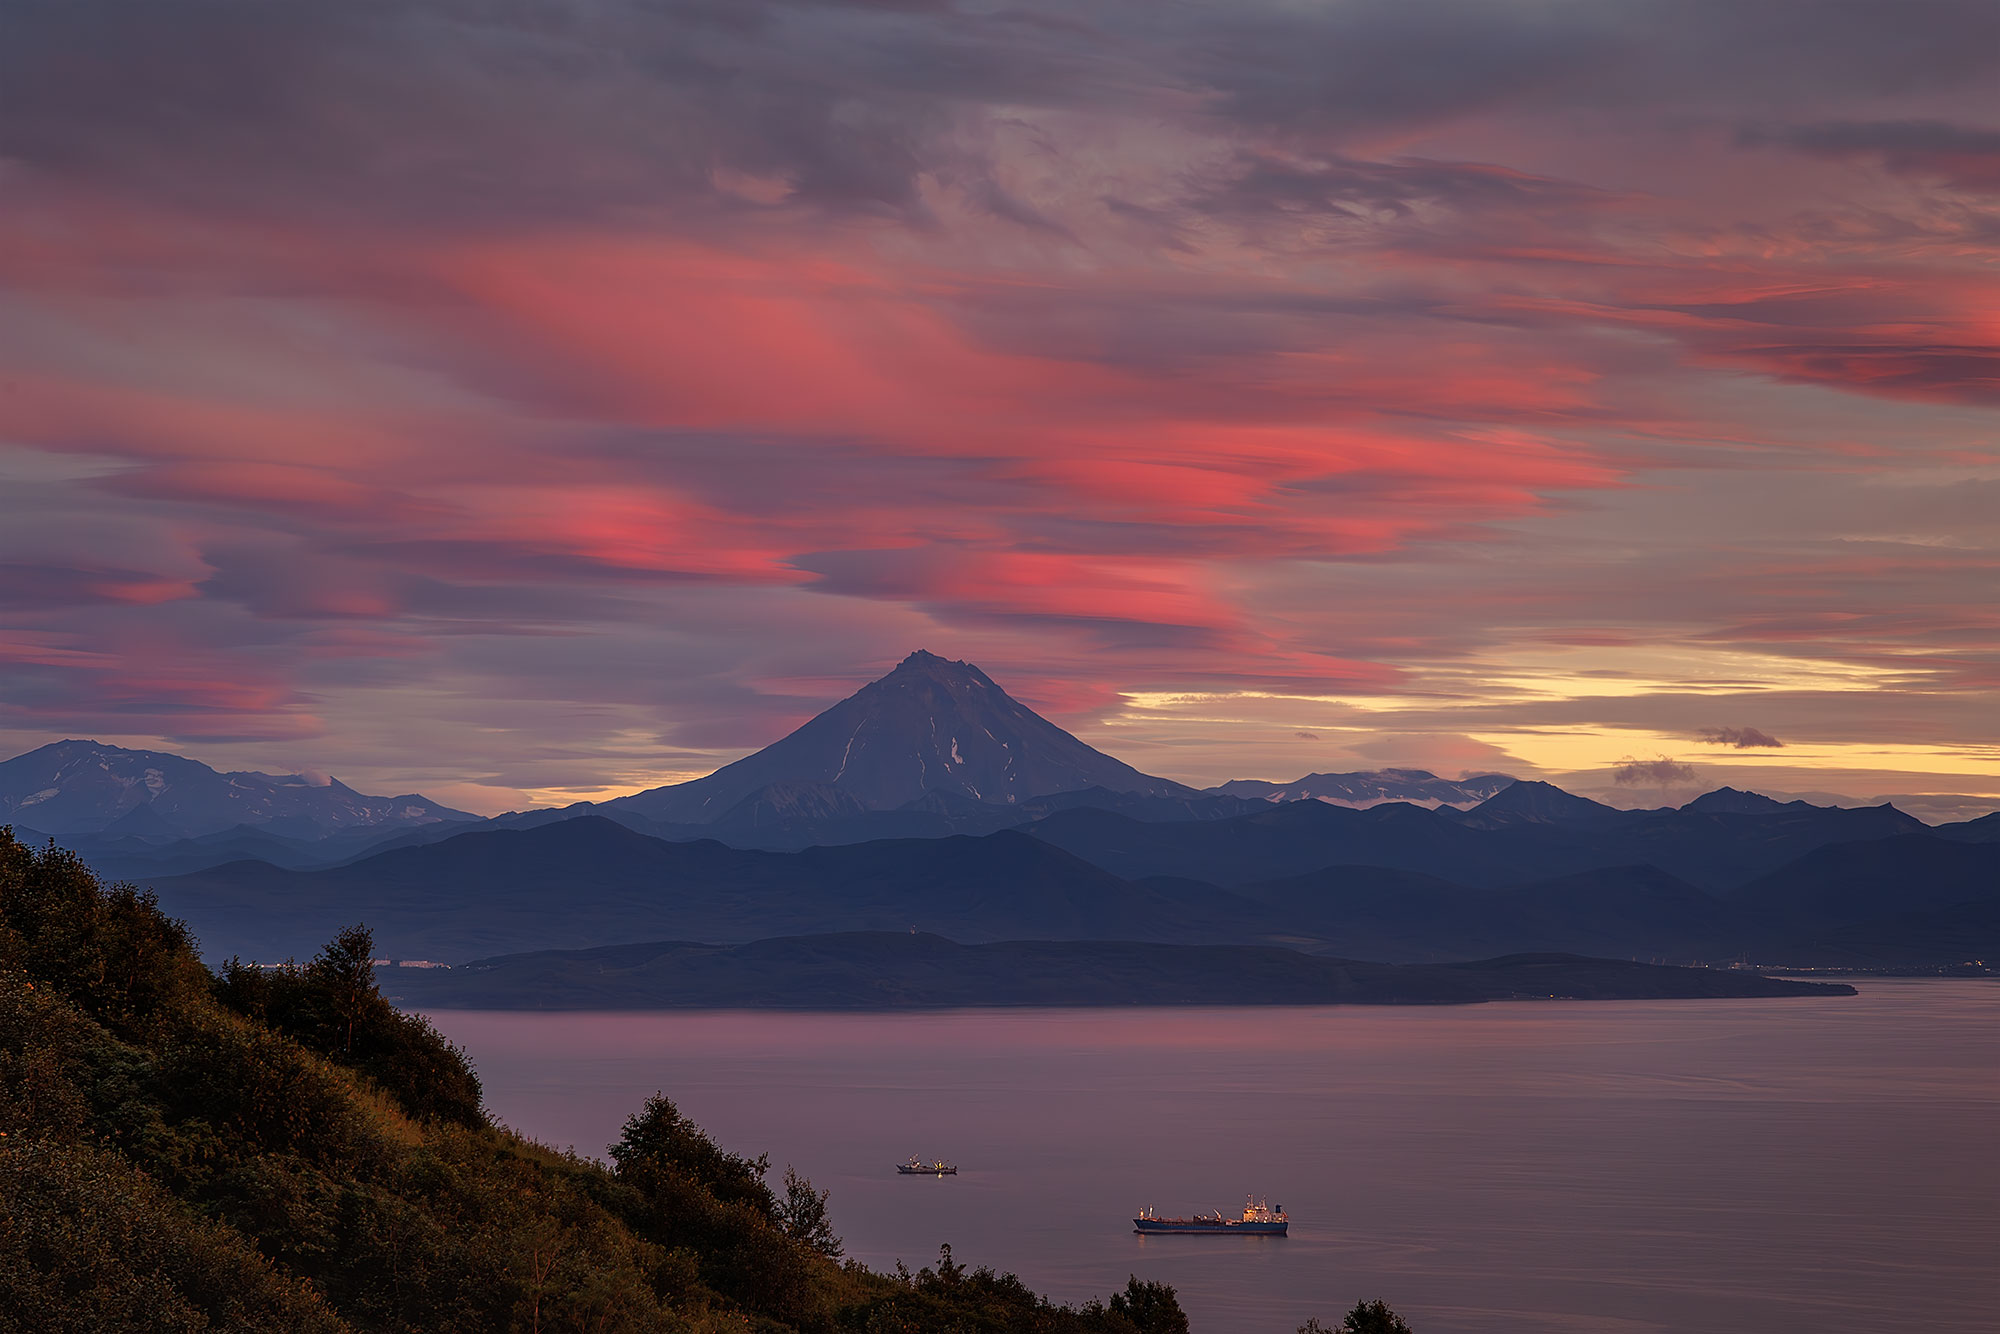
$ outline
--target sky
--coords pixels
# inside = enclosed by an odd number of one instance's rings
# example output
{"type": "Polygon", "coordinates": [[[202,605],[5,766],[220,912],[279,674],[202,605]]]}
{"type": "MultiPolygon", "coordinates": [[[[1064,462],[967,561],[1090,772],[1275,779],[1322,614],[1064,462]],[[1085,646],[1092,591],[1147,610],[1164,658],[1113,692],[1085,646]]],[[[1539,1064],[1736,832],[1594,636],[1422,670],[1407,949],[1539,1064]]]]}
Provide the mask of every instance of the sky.
{"type": "Polygon", "coordinates": [[[977,663],[1025,702],[1141,769],[1196,783],[1390,766],[1551,777],[1631,805],[1722,784],[1851,797],[2000,792],[2000,5],[1610,0],[981,4],[628,0],[15,0],[0,9],[0,750],[72,736],[176,750],[224,768],[329,772],[366,791],[419,791],[481,813],[614,794],[695,776],[774,739],[919,647],[977,663]]]}

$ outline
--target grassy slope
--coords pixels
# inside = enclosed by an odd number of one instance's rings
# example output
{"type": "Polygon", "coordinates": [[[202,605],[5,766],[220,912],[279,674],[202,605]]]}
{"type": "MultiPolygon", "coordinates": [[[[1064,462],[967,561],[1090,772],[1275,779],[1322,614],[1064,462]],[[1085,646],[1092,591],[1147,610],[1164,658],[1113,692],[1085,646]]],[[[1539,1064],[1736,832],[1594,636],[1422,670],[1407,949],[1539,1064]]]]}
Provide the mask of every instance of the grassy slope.
{"type": "Polygon", "coordinates": [[[693,1127],[615,1168],[546,1149],[489,1122],[462,1098],[471,1075],[453,1049],[371,993],[343,993],[331,962],[273,980],[210,975],[183,930],[130,888],[104,889],[72,856],[27,850],[0,829],[0,1330],[46,1333],[131,1330],[436,1331],[1028,1331],[1163,1334],[1187,1329],[1167,1290],[1136,1283],[1108,1306],[1050,1307],[1012,1278],[950,1265],[892,1277],[837,1263],[789,1234],[761,1182],[731,1181],[730,1171],[762,1166],[724,1155],[693,1127]]]}

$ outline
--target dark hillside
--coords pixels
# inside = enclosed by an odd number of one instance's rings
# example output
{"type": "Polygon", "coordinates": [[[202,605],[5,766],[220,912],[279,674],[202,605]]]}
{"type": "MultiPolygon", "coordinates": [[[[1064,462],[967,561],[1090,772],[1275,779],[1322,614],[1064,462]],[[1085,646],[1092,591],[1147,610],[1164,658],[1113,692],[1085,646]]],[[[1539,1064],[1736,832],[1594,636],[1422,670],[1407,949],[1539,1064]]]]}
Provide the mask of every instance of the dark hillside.
{"type": "Polygon", "coordinates": [[[154,882],[170,910],[189,919],[217,955],[237,954],[266,961],[301,955],[356,918],[370,922],[387,957],[456,960],[538,947],[586,947],[610,940],[675,938],[734,943],[782,933],[922,929],[962,939],[1118,937],[1163,940],[1209,939],[1224,929],[1239,937],[1256,926],[1249,906],[1214,888],[1177,895],[1141,888],[1023,833],[877,842],[788,853],[737,850],[715,842],[671,843],[639,834],[599,816],[526,829],[468,833],[435,845],[392,851],[343,867],[302,873],[246,862],[154,882]]]}
{"type": "Polygon", "coordinates": [[[1824,846],[1928,833],[1926,825],[1890,807],[1843,809],[1791,804],[1751,813],[1690,807],[1678,810],[1617,811],[1539,783],[1515,783],[1472,811],[1392,803],[1358,811],[1305,800],[1230,819],[1145,825],[1101,809],[1060,812],[1025,828],[1035,836],[1128,879],[1177,874],[1231,886],[1299,875],[1332,866],[1373,866],[1421,873],[1472,887],[1494,887],[1622,866],[1652,865],[1703,891],[1721,894],[1824,846]]]}
{"type": "MultiPolygon", "coordinates": [[[[1465,827],[1428,809],[1397,803],[1360,810],[1303,800],[1224,820],[1157,824],[1098,809],[1078,809],[1055,814],[1027,828],[1028,834],[1129,879],[1179,875],[1223,885],[1238,885],[1306,873],[1333,865],[1372,866],[1411,871],[1467,885],[1496,885],[1553,873],[1550,858],[1531,849],[1527,857],[1498,842],[1490,832],[1465,827]]],[[[1556,870],[1581,869],[1559,861],[1556,870]]]]}
{"type": "Polygon", "coordinates": [[[2000,897],[2000,844],[1950,842],[1926,834],[1822,848],[1742,888],[1730,901],[1745,913],[1793,932],[1852,926],[1874,919],[1933,911],[2000,897]]]}
{"type": "Polygon", "coordinates": [[[1651,866],[1609,868],[1499,889],[1470,889],[1414,873],[1363,867],[1331,867],[1305,875],[1242,887],[1236,891],[1294,934],[1302,946],[1345,957],[1398,962],[1423,962],[1486,957],[1510,953],[1559,951],[1594,956],[1682,962],[1728,959],[1742,951],[1743,933],[1737,913],[1715,899],[1651,866]]]}
{"type": "Polygon", "coordinates": [[[1171,1289],[1135,1280],[1108,1304],[1053,1307],[1014,1278],[951,1263],[891,1277],[841,1263],[819,1191],[789,1179],[782,1199],[765,1180],[768,1161],[727,1152],[661,1097],[634,1111],[608,1165],[532,1144],[481,1115],[476,1080],[459,1054],[420,1021],[393,1012],[372,985],[366,931],[348,932],[302,969],[209,974],[184,929],[129,886],[106,889],[69,853],[28,850],[0,828],[0,1283],[0,1332],[76,1334],[206,1330],[460,1334],[587,1328],[604,1334],[974,1330],[1085,1334],[1160,1334],[1187,1328],[1171,1289]]]}
{"type": "Polygon", "coordinates": [[[1957,971],[1991,974],[2000,971],[2000,896],[1931,911],[1910,913],[1832,930],[1791,950],[1788,955],[1810,966],[1910,972],[1957,971]]]}
{"type": "Polygon", "coordinates": [[[1989,843],[2000,843],[2000,810],[1974,819],[1935,827],[1932,832],[1934,836],[1960,842],[1989,843]]]}

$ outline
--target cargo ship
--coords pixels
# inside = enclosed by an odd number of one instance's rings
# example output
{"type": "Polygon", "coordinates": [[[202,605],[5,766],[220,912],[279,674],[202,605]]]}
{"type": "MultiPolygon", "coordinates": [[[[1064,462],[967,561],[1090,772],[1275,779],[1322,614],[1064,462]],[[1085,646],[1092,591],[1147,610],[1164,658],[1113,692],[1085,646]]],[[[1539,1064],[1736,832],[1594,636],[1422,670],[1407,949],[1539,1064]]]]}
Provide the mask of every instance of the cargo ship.
{"type": "Polygon", "coordinates": [[[1219,1212],[1195,1215],[1191,1218],[1161,1218],[1150,1208],[1143,1210],[1134,1220],[1135,1231],[1142,1234],[1173,1233],[1255,1235],[1288,1235],[1288,1219],[1281,1205],[1274,1209],[1262,1202],[1247,1201],[1239,1217],[1226,1217],[1219,1212]]]}
{"type": "Polygon", "coordinates": [[[942,1176],[956,1175],[958,1171],[956,1166],[940,1160],[926,1162],[914,1156],[910,1160],[897,1166],[898,1174],[942,1176]]]}

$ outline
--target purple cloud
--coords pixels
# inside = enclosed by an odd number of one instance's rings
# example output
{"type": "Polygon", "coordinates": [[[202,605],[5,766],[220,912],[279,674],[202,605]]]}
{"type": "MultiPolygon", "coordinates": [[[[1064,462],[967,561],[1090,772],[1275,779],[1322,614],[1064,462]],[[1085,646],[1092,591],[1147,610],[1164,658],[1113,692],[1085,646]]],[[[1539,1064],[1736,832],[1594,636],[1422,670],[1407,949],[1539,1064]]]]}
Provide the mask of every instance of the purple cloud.
{"type": "Polygon", "coordinates": [[[1699,739],[1706,744],[1742,749],[1757,748],[1781,748],[1784,743],[1768,733],[1753,727],[1719,727],[1702,730],[1698,735],[1699,739]]]}

